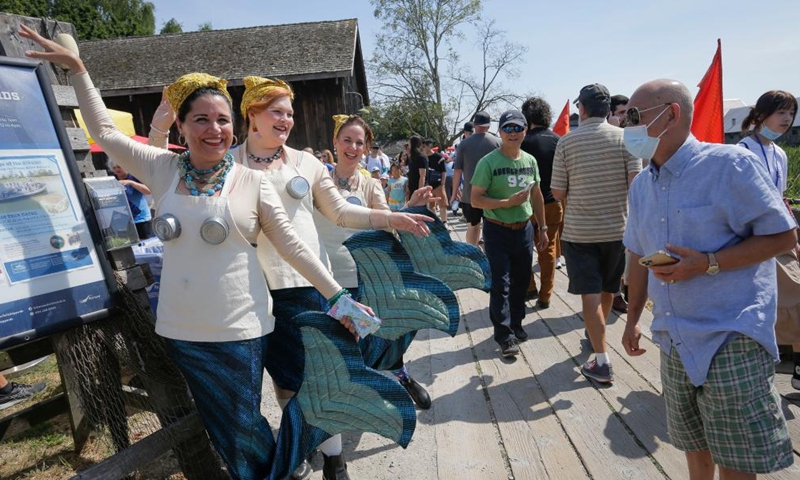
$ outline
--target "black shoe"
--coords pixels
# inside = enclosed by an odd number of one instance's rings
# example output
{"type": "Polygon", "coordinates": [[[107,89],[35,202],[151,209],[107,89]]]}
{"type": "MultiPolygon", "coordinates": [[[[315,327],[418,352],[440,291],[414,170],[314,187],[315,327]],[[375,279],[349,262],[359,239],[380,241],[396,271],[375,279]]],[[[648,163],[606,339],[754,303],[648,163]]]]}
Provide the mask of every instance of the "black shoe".
{"type": "Polygon", "coordinates": [[[313,472],[311,464],[309,463],[308,459],[304,459],[302,463],[295,469],[291,476],[291,480],[305,480],[309,478],[313,472]]]}
{"type": "Polygon", "coordinates": [[[417,406],[422,409],[430,409],[432,401],[428,393],[422,385],[409,376],[405,378],[399,378],[400,384],[405,388],[409,395],[417,406]]]}
{"type": "Polygon", "coordinates": [[[526,331],[520,326],[521,327],[512,328],[513,331],[516,338],[519,342],[523,342],[527,340],[528,339],[528,335],[526,331]]]}
{"type": "Polygon", "coordinates": [[[532,291],[527,291],[525,297],[525,301],[528,301],[536,299],[540,296],[539,295],[538,291],[534,290],[532,291]]]}
{"type": "Polygon", "coordinates": [[[350,480],[347,470],[347,466],[343,454],[332,456],[323,455],[324,462],[323,467],[323,480],[350,480]]]}
{"type": "Polygon", "coordinates": [[[627,301],[620,295],[619,296],[615,296],[612,305],[612,310],[621,313],[627,313],[628,309],[627,301]]]}
{"type": "Polygon", "coordinates": [[[504,358],[509,358],[514,357],[519,354],[520,351],[516,339],[512,338],[501,344],[501,353],[504,358]]]}
{"type": "Polygon", "coordinates": [[[536,307],[539,309],[548,309],[550,306],[550,302],[548,301],[538,300],[536,304],[536,307]]]}

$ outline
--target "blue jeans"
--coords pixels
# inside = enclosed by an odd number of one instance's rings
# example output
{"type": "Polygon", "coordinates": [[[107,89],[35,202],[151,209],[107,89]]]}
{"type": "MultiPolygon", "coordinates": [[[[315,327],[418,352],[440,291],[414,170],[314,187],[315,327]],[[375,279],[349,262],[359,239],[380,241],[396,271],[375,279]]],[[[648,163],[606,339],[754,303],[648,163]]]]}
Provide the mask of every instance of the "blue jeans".
{"type": "Polygon", "coordinates": [[[530,222],[522,229],[516,230],[489,222],[483,221],[483,236],[485,251],[491,269],[492,281],[489,306],[490,318],[494,327],[494,340],[501,344],[514,337],[513,328],[520,328],[525,315],[525,297],[530,280],[533,257],[533,228],[530,222]]]}

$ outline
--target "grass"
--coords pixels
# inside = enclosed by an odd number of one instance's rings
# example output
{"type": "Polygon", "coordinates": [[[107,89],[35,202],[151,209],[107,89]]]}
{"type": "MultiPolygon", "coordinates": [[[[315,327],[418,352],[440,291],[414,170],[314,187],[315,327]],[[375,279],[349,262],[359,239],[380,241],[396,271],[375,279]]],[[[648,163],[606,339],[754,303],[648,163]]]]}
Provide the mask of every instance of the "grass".
{"type": "Polygon", "coordinates": [[[796,146],[780,145],[786,151],[788,158],[788,164],[787,187],[785,194],[786,198],[796,199],[800,199],[800,146],[796,146]]]}
{"type": "MultiPolygon", "coordinates": [[[[17,480],[43,480],[70,479],[80,472],[114,454],[109,437],[93,433],[80,453],[75,452],[68,414],[62,414],[40,424],[32,426],[22,425],[15,431],[10,431],[0,446],[0,479],[17,480]]],[[[63,391],[58,370],[58,366],[54,355],[50,355],[45,361],[20,375],[9,376],[9,381],[30,384],[44,381],[47,385],[45,391],[34,399],[14,406],[0,412],[2,418],[30,407],[36,402],[58,395],[63,391]]],[[[169,452],[161,457],[142,461],[142,469],[131,477],[135,479],[159,479],[184,480],[173,454],[169,452]]],[[[138,412],[128,416],[133,442],[150,432],[157,419],[150,413],[138,412]]]]}

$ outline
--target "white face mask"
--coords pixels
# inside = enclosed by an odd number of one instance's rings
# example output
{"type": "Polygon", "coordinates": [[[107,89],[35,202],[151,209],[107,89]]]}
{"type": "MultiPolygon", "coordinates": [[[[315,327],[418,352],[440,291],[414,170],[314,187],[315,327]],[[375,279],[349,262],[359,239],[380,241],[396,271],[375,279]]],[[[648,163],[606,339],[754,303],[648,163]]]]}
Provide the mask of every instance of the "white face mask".
{"type": "Polygon", "coordinates": [[[666,129],[656,137],[652,137],[648,135],[647,128],[655,122],[665,112],[670,108],[668,106],[651,121],[650,124],[632,126],[624,128],[623,139],[626,148],[631,155],[646,160],[651,160],[655,153],[660,142],[660,137],[668,130],[666,129]]]}

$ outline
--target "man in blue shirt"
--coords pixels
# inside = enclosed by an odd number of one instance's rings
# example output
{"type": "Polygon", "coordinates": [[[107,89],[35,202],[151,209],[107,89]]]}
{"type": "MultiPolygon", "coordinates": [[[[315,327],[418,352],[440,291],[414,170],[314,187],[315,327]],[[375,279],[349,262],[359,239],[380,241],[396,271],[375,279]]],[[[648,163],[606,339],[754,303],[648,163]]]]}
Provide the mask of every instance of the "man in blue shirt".
{"type": "Polygon", "coordinates": [[[717,464],[722,478],[751,478],[788,467],[793,461],[791,443],[774,384],[774,364],[778,357],[774,328],[776,316],[776,278],[774,256],[792,248],[796,241],[796,223],[783,204],[763,165],[748,151],[731,146],[698,142],[690,133],[693,105],[691,94],[683,84],[670,80],[657,80],[642,85],[629,100],[624,141],[631,154],[651,161],[649,168],[636,177],[629,192],[629,216],[623,244],[632,252],[629,268],[629,309],[623,345],[629,355],[641,355],[639,319],[648,296],[654,303],[653,340],[661,346],[661,371],[669,436],[675,447],[685,452],[691,478],[712,478],[717,464]],[[664,249],[678,259],[677,263],[645,268],[637,260],[664,249]]]}

